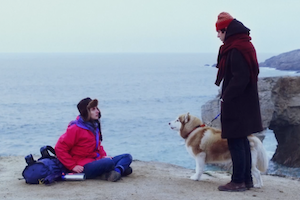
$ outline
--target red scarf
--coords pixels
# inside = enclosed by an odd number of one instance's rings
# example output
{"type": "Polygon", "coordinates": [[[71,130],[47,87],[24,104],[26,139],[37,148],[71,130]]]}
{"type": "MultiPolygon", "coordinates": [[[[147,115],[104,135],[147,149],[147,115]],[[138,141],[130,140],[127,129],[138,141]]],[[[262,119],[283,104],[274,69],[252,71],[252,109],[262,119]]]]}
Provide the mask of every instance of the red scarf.
{"type": "Polygon", "coordinates": [[[219,51],[217,67],[219,69],[217,74],[217,78],[215,84],[219,86],[224,77],[225,73],[225,71],[226,59],[229,51],[233,49],[236,49],[241,52],[247,63],[248,63],[250,72],[251,80],[256,83],[259,70],[259,68],[255,49],[252,43],[250,42],[251,38],[248,34],[238,34],[230,37],[226,40],[225,39],[224,45],[221,46],[219,51]]]}

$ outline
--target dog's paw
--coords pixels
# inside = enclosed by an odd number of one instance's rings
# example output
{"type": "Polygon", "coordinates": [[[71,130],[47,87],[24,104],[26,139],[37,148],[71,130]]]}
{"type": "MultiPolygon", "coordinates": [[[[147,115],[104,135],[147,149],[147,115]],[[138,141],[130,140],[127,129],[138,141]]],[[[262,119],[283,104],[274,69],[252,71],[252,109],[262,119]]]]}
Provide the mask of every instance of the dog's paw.
{"type": "Polygon", "coordinates": [[[195,174],[191,176],[190,179],[192,180],[199,181],[200,180],[200,176],[197,174],[195,174]]]}
{"type": "Polygon", "coordinates": [[[255,186],[253,187],[258,188],[262,188],[263,184],[259,184],[257,183],[253,185],[255,186]]]}

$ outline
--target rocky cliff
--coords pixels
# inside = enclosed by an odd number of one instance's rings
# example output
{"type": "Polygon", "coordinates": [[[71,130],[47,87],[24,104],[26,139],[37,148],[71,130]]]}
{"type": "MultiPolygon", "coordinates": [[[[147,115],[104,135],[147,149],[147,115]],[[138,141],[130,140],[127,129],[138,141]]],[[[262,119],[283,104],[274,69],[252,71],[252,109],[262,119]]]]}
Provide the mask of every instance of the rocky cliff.
{"type": "Polygon", "coordinates": [[[275,68],[281,70],[289,70],[296,71],[300,72],[300,49],[296,50],[294,50],[289,52],[283,53],[277,56],[272,57],[268,59],[264,62],[260,63],[260,67],[268,67],[275,68]]]}
{"type": "MultiPolygon", "coordinates": [[[[300,76],[291,77],[287,76],[285,77],[274,77],[260,78],[258,84],[261,109],[263,125],[264,129],[270,128],[269,129],[273,130],[278,143],[277,149],[272,159],[275,162],[291,167],[300,167],[300,90],[300,76]]],[[[208,102],[202,106],[201,111],[202,120],[207,124],[220,112],[219,97],[217,96],[216,98],[208,102]]],[[[220,128],[220,117],[212,123],[212,126],[220,128]]],[[[264,136],[264,133],[256,133],[262,140],[264,136]]]]}

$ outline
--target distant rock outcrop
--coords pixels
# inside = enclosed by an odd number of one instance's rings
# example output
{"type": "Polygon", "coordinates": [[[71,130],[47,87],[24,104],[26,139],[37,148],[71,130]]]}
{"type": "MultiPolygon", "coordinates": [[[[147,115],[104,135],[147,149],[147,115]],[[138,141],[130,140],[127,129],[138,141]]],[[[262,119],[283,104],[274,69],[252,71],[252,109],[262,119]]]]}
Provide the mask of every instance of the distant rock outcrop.
{"type": "Polygon", "coordinates": [[[261,68],[262,67],[268,67],[275,68],[279,70],[288,70],[300,72],[300,49],[296,50],[294,50],[289,52],[283,53],[277,56],[274,56],[259,64],[261,68]]]}
{"type": "MultiPolygon", "coordinates": [[[[300,167],[300,90],[300,76],[291,77],[287,76],[285,77],[272,77],[260,78],[258,83],[260,103],[262,116],[263,128],[273,130],[278,143],[277,149],[272,159],[273,161],[286,166],[293,167],[300,167]]],[[[201,111],[202,120],[207,124],[220,112],[219,97],[216,98],[208,102],[202,106],[201,111]]],[[[220,128],[220,117],[212,123],[212,126],[220,128]]],[[[257,135],[262,139],[265,134],[261,133],[257,135]]]]}

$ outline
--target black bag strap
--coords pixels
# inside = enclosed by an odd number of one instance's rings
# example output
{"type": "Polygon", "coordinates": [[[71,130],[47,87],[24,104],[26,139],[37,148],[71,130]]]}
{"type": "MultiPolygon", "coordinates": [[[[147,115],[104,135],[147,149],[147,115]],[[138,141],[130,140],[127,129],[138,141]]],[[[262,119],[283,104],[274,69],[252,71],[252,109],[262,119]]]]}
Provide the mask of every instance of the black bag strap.
{"type": "Polygon", "coordinates": [[[42,156],[42,158],[47,158],[56,157],[56,154],[54,148],[51,146],[43,146],[42,148],[41,146],[40,152],[42,156]],[[50,154],[51,153],[55,156],[51,156],[50,154]]]}

